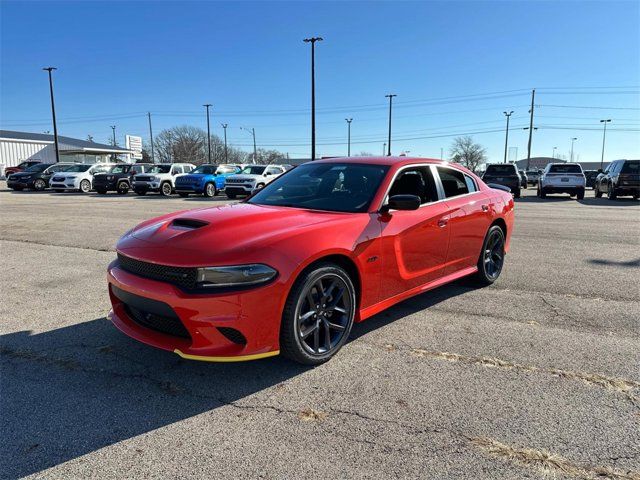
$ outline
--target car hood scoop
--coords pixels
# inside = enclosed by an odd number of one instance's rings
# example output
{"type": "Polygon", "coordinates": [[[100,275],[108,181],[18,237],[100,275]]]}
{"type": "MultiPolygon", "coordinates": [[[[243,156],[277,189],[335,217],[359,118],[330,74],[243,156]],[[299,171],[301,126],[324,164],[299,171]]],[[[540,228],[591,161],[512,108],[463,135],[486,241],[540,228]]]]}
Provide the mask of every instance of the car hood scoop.
{"type": "Polygon", "coordinates": [[[174,228],[190,230],[194,230],[205,226],[209,224],[208,222],[201,220],[190,218],[176,218],[171,221],[170,226],[174,228]]]}

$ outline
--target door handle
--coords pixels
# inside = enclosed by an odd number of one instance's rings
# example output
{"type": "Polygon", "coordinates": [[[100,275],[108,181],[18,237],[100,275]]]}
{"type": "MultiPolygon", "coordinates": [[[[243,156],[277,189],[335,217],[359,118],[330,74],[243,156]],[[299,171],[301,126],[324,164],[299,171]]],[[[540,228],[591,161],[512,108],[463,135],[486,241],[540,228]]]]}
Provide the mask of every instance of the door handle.
{"type": "Polygon", "coordinates": [[[487,212],[489,210],[489,206],[485,204],[481,206],[483,212],[487,212]]]}
{"type": "Polygon", "coordinates": [[[438,222],[438,227],[442,227],[441,228],[446,226],[448,222],[448,220],[444,219],[440,219],[438,222]]]}

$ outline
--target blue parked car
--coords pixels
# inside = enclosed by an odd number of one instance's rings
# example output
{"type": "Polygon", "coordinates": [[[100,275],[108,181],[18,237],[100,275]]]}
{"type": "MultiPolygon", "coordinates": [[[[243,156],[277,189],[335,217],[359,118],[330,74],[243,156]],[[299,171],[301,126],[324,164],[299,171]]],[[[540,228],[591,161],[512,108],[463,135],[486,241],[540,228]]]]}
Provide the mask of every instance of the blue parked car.
{"type": "Polygon", "coordinates": [[[199,166],[188,174],[178,176],[175,180],[175,191],[182,197],[186,197],[192,194],[200,194],[209,197],[216,196],[225,186],[225,177],[241,172],[240,166],[234,165],[222,165],[204,164],[199,166]]]}

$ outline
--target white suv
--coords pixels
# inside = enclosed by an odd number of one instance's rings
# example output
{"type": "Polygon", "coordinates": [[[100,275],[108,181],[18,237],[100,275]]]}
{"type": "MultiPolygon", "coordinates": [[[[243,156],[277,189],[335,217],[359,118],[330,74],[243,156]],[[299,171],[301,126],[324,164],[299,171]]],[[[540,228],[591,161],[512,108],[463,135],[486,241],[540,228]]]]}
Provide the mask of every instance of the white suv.
{"type": "Polygon", "coordinates": [[[83,193],[88,193],[92,190],[93,177],[95,174],[109,171],[116,163],[85,164],[78,163],[60,172],[55,173],[50,180],[50,188],[59,193],[66,191],[79,191],[83,193]]]}
{"type": "Polygon", "coordinates": [[[174,192],[175,186],[175,180],[177,176],[191,172],[196,166],[188,163],[166,163],[164,164],[157,164],[152,166],[142,174],[135,175],[133,178],[132,187],[136,194],[141,195],[145,195],[148,191],[158,192],[165,196],[169,196],[174,192]]]}
{"type": "Polygon", "coordinates": [[[225,180],[225,193],[229,199],[234,199],[238,195],[251,195],[254,190],[260,189],[288,170],[293,167],[286,165],[247,165],[237,174],[228,176],[225,180]]]}
{"type": "Polygon", "coordinates": [[[583,199],[586,185],[586,179],[580,164],[572,163],[549,163],[540,176],[538,182],[538,197],[545,198],[547,194],[564,193],[568,193],[572,197],[576,196],[579,200],[583,199]]]}

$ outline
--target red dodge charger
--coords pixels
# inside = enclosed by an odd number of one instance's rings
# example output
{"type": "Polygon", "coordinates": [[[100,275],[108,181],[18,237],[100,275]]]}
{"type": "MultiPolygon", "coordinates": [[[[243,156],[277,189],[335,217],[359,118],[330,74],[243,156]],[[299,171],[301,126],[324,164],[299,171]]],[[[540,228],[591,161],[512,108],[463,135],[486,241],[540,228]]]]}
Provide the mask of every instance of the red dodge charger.
{"type": "Polygon", "coordinates": [[[314,366],[331,358],[347,340],[354,322],[359,322],[403,300],[465,276],[474,275],[480,283],[490,284],[500,276],[513,228],[514,202],[510,193],[486,185],[480,178],[460,165],[420,158],[363,157],[329,159],[311,162],[290,170],[241,203],[174,213],[146,221],[125,234],[117,243],[117,257],[108,268],[109,293],[113,309],[109,317],[122,332],[144,343],[174,352],[187,359],[211,361],[239,361],[269,357],[280,353],[293,360],[314,366]]]}

